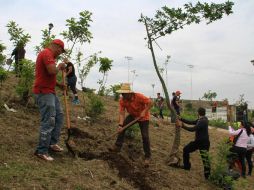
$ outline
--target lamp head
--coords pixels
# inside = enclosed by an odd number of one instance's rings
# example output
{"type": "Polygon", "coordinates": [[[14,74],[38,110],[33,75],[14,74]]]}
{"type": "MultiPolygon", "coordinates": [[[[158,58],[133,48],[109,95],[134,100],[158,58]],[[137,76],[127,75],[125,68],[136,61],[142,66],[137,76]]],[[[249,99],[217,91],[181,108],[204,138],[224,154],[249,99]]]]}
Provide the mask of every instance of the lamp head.
{"type": "Polygon", "coordinates": [[[50,30],[55,26],[51,23],[49,23],[48,27],[49,25],[49,30],[50,30]]]}

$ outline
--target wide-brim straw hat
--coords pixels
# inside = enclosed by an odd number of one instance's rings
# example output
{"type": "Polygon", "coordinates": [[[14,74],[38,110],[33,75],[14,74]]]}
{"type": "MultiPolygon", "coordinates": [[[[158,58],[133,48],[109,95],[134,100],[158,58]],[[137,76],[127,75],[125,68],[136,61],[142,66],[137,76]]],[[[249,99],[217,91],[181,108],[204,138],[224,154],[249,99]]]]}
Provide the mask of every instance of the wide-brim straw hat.
{"type": "Polygon", "coordinates": [[[135,93],[131,90],[130,83],[123,83],[122,82],[121,87],[120,89],[115,92],[119,93],[135,93]]]}

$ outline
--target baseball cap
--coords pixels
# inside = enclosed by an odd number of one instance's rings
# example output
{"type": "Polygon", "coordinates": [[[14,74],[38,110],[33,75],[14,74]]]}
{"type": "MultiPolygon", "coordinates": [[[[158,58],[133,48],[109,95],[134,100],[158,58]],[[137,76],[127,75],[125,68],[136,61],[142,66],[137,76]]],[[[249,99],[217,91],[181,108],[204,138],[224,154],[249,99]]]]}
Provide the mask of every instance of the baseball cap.
{"type": "Polygon", "coordinates": [[[64,42],[61,40],[59,39],[55,39],[51,42],[58,45],[62,48],[63,52],[66,52],[64,48],[64,42]]]}
{"type": "Polygon", "coordinates": [[[183,94],[178,90],[174,93],[179,94],[183,94]]]}

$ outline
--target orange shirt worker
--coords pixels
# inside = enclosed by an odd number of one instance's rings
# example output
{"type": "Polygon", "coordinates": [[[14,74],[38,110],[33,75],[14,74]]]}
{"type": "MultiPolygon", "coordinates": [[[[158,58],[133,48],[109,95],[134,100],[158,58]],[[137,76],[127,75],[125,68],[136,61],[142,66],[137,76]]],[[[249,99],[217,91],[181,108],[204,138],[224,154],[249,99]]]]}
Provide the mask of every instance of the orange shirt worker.
{"type": "MultiPolygon", "coordinates": [[[[149,125],[150,113],[149,111],[152,106],[152,104],[151,100],[147,97],[140,93],[136,93],[131,90],[130,85],[129,83],[123,83],[121,86],[120,90],[117,91],[117,93],[121,93],[122,97],[120,98],[119,105],[120,110],[119,111],[119,124],[118,131],[121,131],[121,128],[131,122],[137,118],[139,118],[138,122],[141,132],[143,144],[143,147],[145,155],[145,159],[144,163],[147,167],[149,165],[151,154],[150,148],[149,131],[148,129],[149,125]],[[127,117],[125,117],[127,112],[128,113],[127,117]]],[[[120,151],[123,143],[124,142],[125,130],[118,135],[118,136],[114,146],[109,150],[112,151],[116,152],[120,151]]]]}

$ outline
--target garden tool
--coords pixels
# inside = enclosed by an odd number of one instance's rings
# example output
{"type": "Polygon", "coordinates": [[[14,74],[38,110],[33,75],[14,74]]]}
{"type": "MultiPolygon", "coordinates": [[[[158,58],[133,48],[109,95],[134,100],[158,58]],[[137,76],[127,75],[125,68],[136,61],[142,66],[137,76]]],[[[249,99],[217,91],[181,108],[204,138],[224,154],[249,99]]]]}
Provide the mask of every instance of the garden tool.
{"type": "Polygon", "coordinates": [[[63,70],[62,73],[62,77],[64,88],[64,102],[65,104],[66,118],[67,132],[68,136],[67,134],[67,139],[65,141],[66,146],[69,152],[75,157],[75,153],[73,149],[73,148],[75,145],[74,141],[73,141],[70,139],[71,135],[71,130],[72,130],[70,125],[69,108],[67,100],[66,90],[65,85],[66,85],[65,80],[65,74],[63,70]]]}
{"type": "Polygon", "coordinates": [[[116,135],[121,133],[128,128],[135,124],[141,117],[139,117],[135,119],[126,125],[122,127],[121,131],[118,131],[114,133],[110,136],[105,139],[108,140],[109,140],[116,135]]]}

